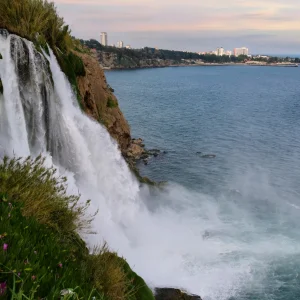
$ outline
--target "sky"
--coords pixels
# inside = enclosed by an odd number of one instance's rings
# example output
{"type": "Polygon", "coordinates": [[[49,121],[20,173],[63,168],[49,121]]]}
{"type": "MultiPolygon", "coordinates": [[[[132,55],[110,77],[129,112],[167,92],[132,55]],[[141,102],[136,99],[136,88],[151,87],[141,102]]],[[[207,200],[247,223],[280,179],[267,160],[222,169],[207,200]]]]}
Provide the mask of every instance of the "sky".
{"type": "Polygon", "coordinates": [[[73,35],[79,38],[88,39],[92,38],[100,41],[101,31],[108,32],[108,44],[115,44],[122,39],[126,45],[130,45],[134,48],[139,48],[147,46],[169,49],[200,52],[214,50],[218,47],[224,47],[227,51],[237,47],[247,46],[252,54],[300,54],[300,0],[169,0],[54,0],[60,14],[70,26],[73,35]]]}

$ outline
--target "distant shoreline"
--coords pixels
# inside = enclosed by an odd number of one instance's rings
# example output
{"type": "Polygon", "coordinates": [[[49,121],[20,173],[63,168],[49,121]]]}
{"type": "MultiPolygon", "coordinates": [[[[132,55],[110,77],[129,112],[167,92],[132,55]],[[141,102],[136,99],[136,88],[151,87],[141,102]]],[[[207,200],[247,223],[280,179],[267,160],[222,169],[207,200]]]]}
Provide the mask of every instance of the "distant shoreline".
{"type": "Polygon", "coordinates": [[[180,67],[203,67],[230,66],[236,66],[265,67],[277,67],[292,68],[299,67],[298,64],[272,64],[252,63],[254,64],[248,63],[200,63],[198,64],[186,64],[166,65],[158,66],[154,65],[135,67],[103,67],[101,66],[104,71],[126,70],[150,69],[159,68],[180,67]]]}

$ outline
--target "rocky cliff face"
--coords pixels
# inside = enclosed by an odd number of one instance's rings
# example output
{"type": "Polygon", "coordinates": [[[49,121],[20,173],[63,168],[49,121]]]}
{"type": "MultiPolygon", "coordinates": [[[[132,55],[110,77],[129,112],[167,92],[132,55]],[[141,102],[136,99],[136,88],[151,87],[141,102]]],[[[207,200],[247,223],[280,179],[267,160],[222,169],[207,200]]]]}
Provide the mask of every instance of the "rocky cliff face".
{"type": "Polygon", "coordinates": [[[98,51],[96,55],[98,60],[100,64],[103,68],[112,69],[125,69],[146,68],[165,67],[177,65],[179,63],[172,60],[164,59],[166,60],[160,59],[138,59],[130,57],[126,55],[119,56],[117,53],[98,51]]]}
{"type": "Polygon", "coordinates": [[[156,184],[146,177],[141,177],[136,166],[136,161],[154,154],[150,151],[147,155],[142,139],[131,139],[130,128],[125,118],[118,105],[118,101],[114,95],[112,90],[107,83],[105,75],[96,58],[88,54],[75,52],[82,59],[85,69],[86,75],[77,77],[77,83],[81,99],[82,109],[90,116],[98,121],[105,126],[110,134],[118,143],[121,151],[130,168],[141,182],[153,185],[156,184]]]}
{"type": "Polygon", "coordinates": [[[89,115],[104,125],[105,125],[111,135],[118,143],[123,154],[126,154],[131,142],[130,128],[118,105],[118,102],[111,89],[108,85],[103,71],[99,65],[98,60],[87,54],[75,53],[82,58],[86,71],[86,75],[82,77],[78,77],[77,80],[78,86],[82,101],[83,110],[89,115]]]}

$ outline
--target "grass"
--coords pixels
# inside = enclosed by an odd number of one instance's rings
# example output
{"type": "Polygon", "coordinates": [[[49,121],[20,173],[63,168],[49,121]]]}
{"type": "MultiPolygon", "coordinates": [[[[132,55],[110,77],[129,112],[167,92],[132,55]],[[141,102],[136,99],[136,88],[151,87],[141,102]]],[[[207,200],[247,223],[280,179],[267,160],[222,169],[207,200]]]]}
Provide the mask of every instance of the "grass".
{"type": "Polygon", "coordinates": [[[84,204],[79,204],[80,196],[71,196],[67,195],[66,186],[66,178],[56,176],[56,169],[52,168],[48,169],[44,167],[44,163],[45,159],[40,156],[33,160],[29,157],[24,160],[20,158],[8,159],[6,156],[0,166],[0,191],[5,194],[9,195],[15,201],[20,201],[23,205],[22,213],[26,217],[34,216],[40,224],[44,224],[64,234],[75,231],[81,231],[87,229],[93,217],[86,219],[85,214],[89,204],[89,200],[84,204]]]}
{"type": "Polygon", "coordinates": [[[68,79],[73,89],[73,90],[77,96],[77,99],[80,107],[83,109],[82,101],[77,83],[77,77],[81,76],[85,76],[86,74],[85,68],[82,59],[72,52],[68,53],[64,53],[60,52],[56,55],[58,62],[63,72],[64,72],[68,79]]]}
{"type": "Polygon", "coordinates": [[[118,104],[116,100],[113,100],[111,96],[108,96],[107,101],[107,107],[109,108],[113,108],[118,107],[118,104]]]}
{"type": "Polygon", "coordinates": [[[0,13],[1,17],[0,24],[0,28],[5,28],[11,32],[15,33],[32,41],[36,41],[40,37],[49,44],[52,49],[56,52],[57,49],[63,52],[67,52],[72,46],[72,40],[69,28],[64,22],[63,18],[59,17],[54,3],[43,0],[1,0],[0,5],[0,13]]]}
{"type": "Polygon", "coordinates": [[[48,53],[48,45],[52,49],[57,58],[61,68],[68,78],[78,99],[80,106],[81,104],[80,95],[77,84],[76,76],[85,76],[85,69],[82,59],[75,54],[74,50],[81,52],[87,51],[82,46],[80,42],[71,36],[71,32],[63,19],[58,14],[54,3],[46,0],[0,0],[0,28],[6,28],[9,32],[14,33],[33,42],[39,52],[43,49],[48,53]]]}
{"type": "Polygon", "coordinates": [[[67,196],[66,191],[66,179],[56,176],[56,170],[52,168],[44,168],[44,158],[40,157],[33,159],[11,159],[5,158],[0,164],[0,299],[58,299],[147,300],[154,300],[153,294],[142,278],[132,271],[127,262],[109,249],[105,243],[102,247],[95,248],[91,255],[77,232],[83,230],[87,231],[93,216],[86,217],[86,212],[89,202],[79,205],[79,196],[67,196]]]}
{"type": "Polygon", "coordinates": [[[7,285],[6,298],[11,298],[14,293],[28,295],[33,299],[37,299],[46,297],[49,299],[59,298],[62,290],[68,288],[75,289],[79,297],[87,297],[87,295],[98,296],[98,293],[89,280],[86,264],[81,261],[87,250],[76,243],[73,244],[70,239],[66,238],[45,225],[41,225],[34,217],[24,217],[22,212],[24,208],[20,202],[15,202],[4,194],[2,194],[0,205],[1,213],[1,217],[0,234],[3,236],[1,240],[0,263],[0,282],[6,282],[7,285]],[[4,244],[8,245],[6,251],[2,250],[4,244]]]}

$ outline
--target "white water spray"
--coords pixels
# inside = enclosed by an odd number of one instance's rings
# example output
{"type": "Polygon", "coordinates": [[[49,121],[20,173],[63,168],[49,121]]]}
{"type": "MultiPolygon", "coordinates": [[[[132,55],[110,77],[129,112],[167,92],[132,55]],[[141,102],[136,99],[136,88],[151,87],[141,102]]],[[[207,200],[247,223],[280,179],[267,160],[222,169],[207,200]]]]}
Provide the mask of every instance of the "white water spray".
{"type": "Polygon", "coordinates": [[[81,112],[71,87],[61,70],[52,51],[48,58],[49,68],[45,57],[36,51],[32,43],[13,35],[0,36],[0,52],[4,58],[0,62],[0,75],[4,88],[4,94],[0,96],[0,154],[23,156],[45,153],[61,172],[67,174],[73,191],[80,190],[84,198],[92,200],[92,210],[100,209],[93,225],[98,234],[85,237],[91,247],[106,240],[111,247],[127,258],[132,267],[153,287],[165,286],[182,287],[192,292],[200,294],[205,299],[217,299],[224,300],[236,295],[250,282],[254,285],[264,279],[266,267],[272,257],[279,257],[283,254],[293,254],[300,253],[300,246],[295,246],[290,239],[283,236],[280,241],[276,235],[270,234],[267,240],[260,238],[261,228],[243,208],[231,202],[221,204],[215,199],[199,193],[189,191],[179,186],[170,184],[164,191],[153,191],[141,187],[128,168],[120,153],[116,144],[110,137],[105,128],[88,117],[81,112]]]}

